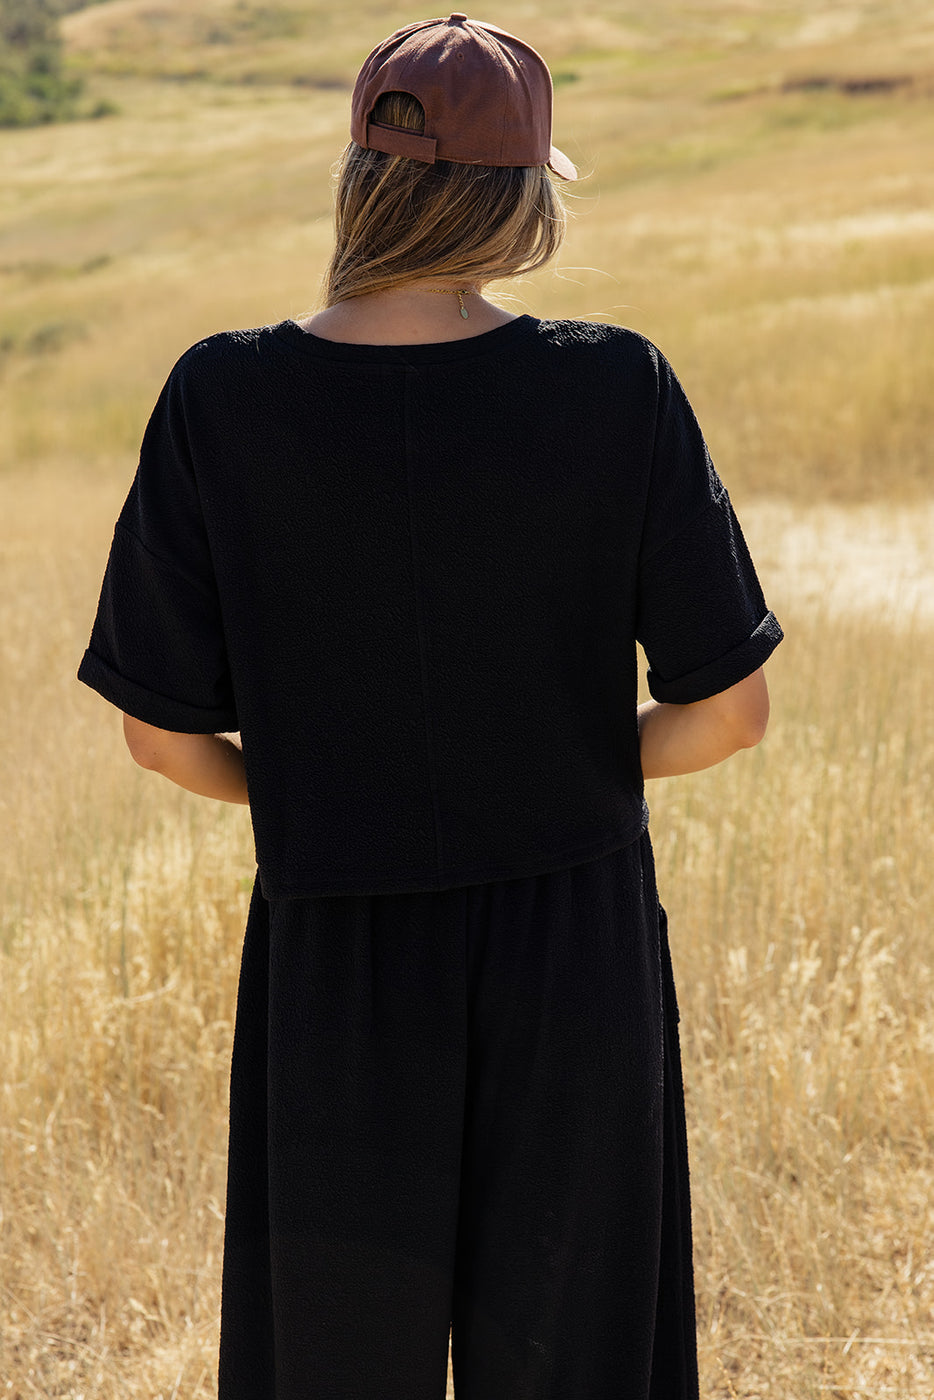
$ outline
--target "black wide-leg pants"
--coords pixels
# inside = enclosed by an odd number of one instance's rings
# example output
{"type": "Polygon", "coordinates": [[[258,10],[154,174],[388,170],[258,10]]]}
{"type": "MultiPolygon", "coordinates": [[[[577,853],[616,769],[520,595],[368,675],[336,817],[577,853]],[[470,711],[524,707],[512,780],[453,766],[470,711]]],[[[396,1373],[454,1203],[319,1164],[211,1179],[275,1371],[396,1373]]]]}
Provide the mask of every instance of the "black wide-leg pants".
{"type": "Polygon", "coordinates": [[[218,1400],[444,1400],[450,1340],[456,1400],[697,1400],[697,1376],[687,1152],[675,994],[648,833],[599,859],[538,875],[433,892],[330,896],[267,902],[255,887],[243,951],[231,1080],[230,1135],[218,1400]]]}

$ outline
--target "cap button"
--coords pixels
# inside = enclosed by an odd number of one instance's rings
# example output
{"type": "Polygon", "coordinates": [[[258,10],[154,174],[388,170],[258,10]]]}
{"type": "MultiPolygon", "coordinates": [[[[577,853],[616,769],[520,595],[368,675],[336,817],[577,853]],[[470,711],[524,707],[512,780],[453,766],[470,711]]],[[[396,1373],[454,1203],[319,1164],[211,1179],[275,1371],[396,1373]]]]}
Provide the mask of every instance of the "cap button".
{"type": "Polygon", "coordinates": [[[449,23],[458,23],[466,21],[467,17],[466,13],[456,12],[449,15],[449,23]]]}

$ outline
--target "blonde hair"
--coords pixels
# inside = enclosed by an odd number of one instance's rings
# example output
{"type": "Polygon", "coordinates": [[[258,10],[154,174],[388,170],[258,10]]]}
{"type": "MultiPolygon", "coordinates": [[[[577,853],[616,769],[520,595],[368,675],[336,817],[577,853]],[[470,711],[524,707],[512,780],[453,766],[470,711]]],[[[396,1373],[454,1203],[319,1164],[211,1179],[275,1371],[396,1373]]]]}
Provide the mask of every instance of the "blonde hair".
{"type": "MultiPolygon", "coordinates": [[[[427,278],[451,278],[478,284],[528,273],[546,264],[564,241],[567,215],[561,193],[551,180],[547,167],[491,167],[438,160],[434,164],[366,149],[350,141],[338,164],[335,213],[336,243],[323,281],[324,306],[427,278]]],[[[422,133],[424,129],[424,109],[409,93],[384,93],[373,110],[373,120],[422,133]]]]}

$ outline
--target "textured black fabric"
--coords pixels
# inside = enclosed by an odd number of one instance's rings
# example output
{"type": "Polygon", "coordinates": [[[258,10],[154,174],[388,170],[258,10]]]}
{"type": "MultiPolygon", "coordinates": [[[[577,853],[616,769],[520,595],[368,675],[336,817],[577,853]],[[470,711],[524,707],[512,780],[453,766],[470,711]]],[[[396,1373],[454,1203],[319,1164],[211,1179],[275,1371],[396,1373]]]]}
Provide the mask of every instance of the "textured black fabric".
{"type": "Polygon", "coordinates": [[[266,901],[256,884],[244,946],[231,1083],[231,1125],[218,1400],[443,1400],[450,1331],[457,1400],[697,1400],[697,1376],[688,1166],[674,987],[648,832],[606,857],[535,876],[436,891],[266,901]]]}
{"type": "Polygon", "coordinates": [[[163,728],[192,732],[241,731],[261,883],[266,898],[439,889],[535,874],[599,856],[634,841],[647,824],[636,723],[637,637],[645,647],[653,695],[685,703],[725,689],[762,664],[782,636],[765,603],[739,527],[686,397],[664,356],[644,337],[618,326],[522,317],[472,339],[433,345],[378,347],[335,344],[307,334],[295,322],[212,336],[189,349],[173,368],[147,427],[136,476],[117,526],[94,629],[78,675],[124,711],[163,728]]]}

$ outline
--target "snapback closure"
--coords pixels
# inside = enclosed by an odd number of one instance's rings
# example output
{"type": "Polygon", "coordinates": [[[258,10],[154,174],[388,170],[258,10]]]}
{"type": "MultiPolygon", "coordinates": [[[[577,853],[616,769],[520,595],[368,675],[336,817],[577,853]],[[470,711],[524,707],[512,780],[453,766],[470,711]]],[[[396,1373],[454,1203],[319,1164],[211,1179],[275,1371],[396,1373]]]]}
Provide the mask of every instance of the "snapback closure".
{"type": "Polygon", "coordinates": [[[366,126],[366,148],[380,151],[387,154],[407,157],[433,164],[436,159],[436,140],[421,135],[408,129],[370,122],[366,126]]]}

